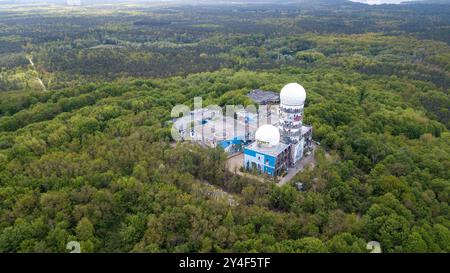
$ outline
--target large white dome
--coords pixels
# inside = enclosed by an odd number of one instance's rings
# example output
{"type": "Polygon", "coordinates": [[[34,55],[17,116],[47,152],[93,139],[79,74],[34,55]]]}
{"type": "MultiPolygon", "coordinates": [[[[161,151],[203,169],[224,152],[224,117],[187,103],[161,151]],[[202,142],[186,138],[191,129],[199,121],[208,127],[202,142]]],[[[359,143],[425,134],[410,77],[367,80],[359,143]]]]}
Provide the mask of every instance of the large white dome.
{"type": "Polygon", "coordinates": [[[255,134],[255,137],[256,141],[257,141],[269,144],[270,146],[274,146],[280,143],[280,133],[278,128],[272,125],[270,125],[266,124],[259,127],[255,134]]]}
{"type": "Polygon", "coordinates": [[[299,106],[304,104],[306,97],[306,92],[304,88],[300,84],[296,83],[289,83],[282,88],[280,95],[280,102],[283,104],[293,106],[299,106]]]}

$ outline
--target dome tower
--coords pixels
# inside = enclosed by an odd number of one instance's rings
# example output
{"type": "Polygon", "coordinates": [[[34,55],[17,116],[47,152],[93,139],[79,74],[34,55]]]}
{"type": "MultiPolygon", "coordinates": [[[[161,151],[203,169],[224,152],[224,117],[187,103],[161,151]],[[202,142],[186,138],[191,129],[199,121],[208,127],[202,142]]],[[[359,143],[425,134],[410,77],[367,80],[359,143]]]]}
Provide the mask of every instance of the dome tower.
{"type": "Polygon", "coordinates": [[[278,145],[280,141],[280,135],[279,130],[275,126],[266,124],[259,127],[255,134],[255,138],[257,143],[261,146],[270,147],[278,145]]]}
{"type": "Polygon", "coordinates": [[[301,128],[303,124],[303,119],[304,103],[306,98],[306,94],[305,90],[302,86],[297,83],[290,83],[283,87],[280,94],[279,122],[279,128],[281,136],[284,142],[289,143],[299,143],[301,136],[301,128]]]}
{"type": "Polygon", "coordinates": [[[282,141],[287,144],[291,144],[292,148],[291,152],[292,158],[292,164],[295,164],[303,155],[303,145],[302,132],[303,120],[304,104],[306,97],[306,91],[299,83],[290,83],[282,88],[280,95],[279,120],[279,129],[282,141]]]}

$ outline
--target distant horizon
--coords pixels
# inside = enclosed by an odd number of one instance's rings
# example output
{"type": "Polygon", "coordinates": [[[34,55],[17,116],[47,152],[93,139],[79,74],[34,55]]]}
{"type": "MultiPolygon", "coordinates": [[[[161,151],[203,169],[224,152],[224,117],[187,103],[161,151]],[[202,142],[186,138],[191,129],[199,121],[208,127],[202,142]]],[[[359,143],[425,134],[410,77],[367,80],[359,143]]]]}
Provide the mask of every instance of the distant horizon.
{"type": "MultiPolygon", "coordinates": [[[[41,3],[44,4],[55,3],[62,4],[72,2],[79,2],[79,1],[83,4],[91,4],[102,3],[102,4],[123,2],[121,3],[130,2],[138,2],[142,3],[145,2],[149,3],[152,2],[157,3],[157,2],[188,3],[209,3],[207,2],[216,3],[223,3],[228,1],[221,0],[217,1],[199,0],[88,0],[90,1],[82,0],[75,0],[77,1],[69,0],[0,0],[0,4],[37,4],[41,3]]],[[[371,5],[392,4],[399,4],[409,2],[428,2],[425,0],[348,0],[346,1],[371,5]]],[[[287,1],[277,0],[229,0],[230,4],[235,3],[261,4],[264,3],[282,3],[280,2],[294,3],[294,1],[288,0],[287,1]]]]}
{"type": "Polygon", "coordinates": [[[416,2],[421,0],[350,0],[348,1],[372,5],[390,4],[399,4],[407,2],[416,2]]]}

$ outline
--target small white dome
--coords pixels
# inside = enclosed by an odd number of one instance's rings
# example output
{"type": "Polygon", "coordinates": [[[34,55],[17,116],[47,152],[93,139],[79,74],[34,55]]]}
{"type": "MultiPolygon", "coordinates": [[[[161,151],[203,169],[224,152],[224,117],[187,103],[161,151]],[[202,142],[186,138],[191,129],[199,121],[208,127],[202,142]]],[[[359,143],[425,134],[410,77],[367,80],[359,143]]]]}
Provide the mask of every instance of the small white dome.
{"type": "Polygon", "coordinates": [[[262,142],[267,144],[271,146],[274,146],[280,143],[280,133],[278,128],[272,125],[270,125],[266,124],[259,127],[255,134],[255,137],[256,141],[262,142]]]}
{"type": "Polygon", "coordinates": [[[280,102],[283,104],[293,106],[299,106],[304,104],[306,97],[306,92],[304,88],[300,84],[296,83],[289,83],[283,87],[280,93],[280,102]]]}

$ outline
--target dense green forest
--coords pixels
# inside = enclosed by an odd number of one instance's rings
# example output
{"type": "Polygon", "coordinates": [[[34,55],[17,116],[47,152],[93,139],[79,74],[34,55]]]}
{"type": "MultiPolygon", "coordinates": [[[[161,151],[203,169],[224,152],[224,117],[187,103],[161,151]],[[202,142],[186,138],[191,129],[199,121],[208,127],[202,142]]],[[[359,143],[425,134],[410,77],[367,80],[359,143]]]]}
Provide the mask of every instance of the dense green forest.
{"type": "Polygon", "coordinates": [[[107,6],[67,7],[53,5],[38,7],[0,5],[0,252],[67,252],[66,245],[71,240],[80,241],[83,252],[367,252],[366,243],[374,240],[380,242],[383,252],[450,252],[450,95],[450,4],[415,4],[371,6],[335,0],[292,5],[186,6],[157,7],[133,4],[116,9],[107,6]],[[321,143],[316,153],[316,166],[298,174],[290,184],[279,186],[271,181],[263,182],[231,173],[225,166],[226,154],[220,149],[208,149],[189,143],[174,143],[170,135],[172,107],[178,104],[192,105],[194,97],[201,96],[206,104],[251,104],[246,95],[252,89],[279,90],[288,82],[300,82],[308,92],[304,121],[314,126],[313,138],[321,143]],[[298,191],[292,183],[304,182],[305,191],[298,191]]]}

